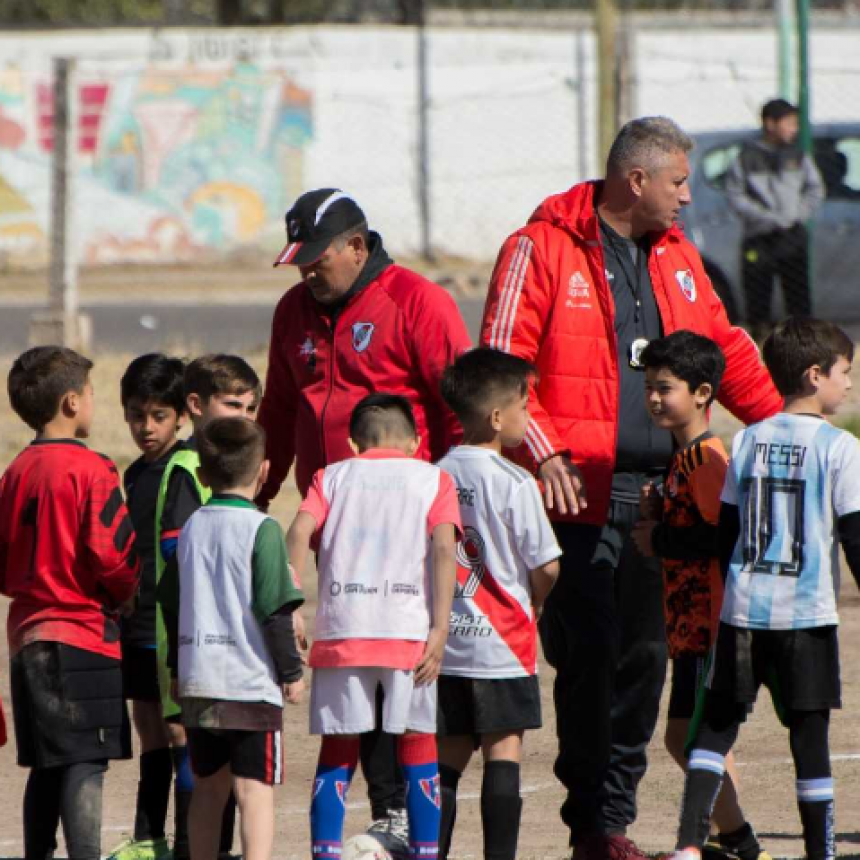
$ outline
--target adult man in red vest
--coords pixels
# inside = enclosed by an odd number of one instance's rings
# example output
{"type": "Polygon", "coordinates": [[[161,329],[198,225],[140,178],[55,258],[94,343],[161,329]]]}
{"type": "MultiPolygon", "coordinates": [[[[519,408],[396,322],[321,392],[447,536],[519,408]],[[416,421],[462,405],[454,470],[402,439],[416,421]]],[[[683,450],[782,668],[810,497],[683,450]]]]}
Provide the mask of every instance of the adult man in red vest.
{"type": "Polygon", "coordinates": [[[660,562],[640,555],[631,539],[641,486],[664,470],[673,449],[670,435],[654,428],[646,411],[639,355],[649,340],[685,327],[715,340],[726,356],[727,368],[718,398],[743,421],[758,421],[776,412],[782,403],[749,336],[731,324],[704,270],[700,256],[675,221],[689,200],[687,153],[693,144],[675,123],[665,118],[644,118],[626,124],[611,147],[604,181],[583,183],[544,201],[525,226],[505,240],[493,274],[482,324],[481,342],[535,362],[541,375],[530,394],[530,423],[525,442],[513,455],[541,479],[545,501],[563,551],[561,575],[541,618],[541,635],[547,659],[556,669],[555,697],[559,751],[554,770],[569,792],[560,814],[570,829],[575,860],[620,860],[643,857],[625,832],[636,816],[636,788],[646,769],[645,750],[654,730],[667,662],[660,562]]]}

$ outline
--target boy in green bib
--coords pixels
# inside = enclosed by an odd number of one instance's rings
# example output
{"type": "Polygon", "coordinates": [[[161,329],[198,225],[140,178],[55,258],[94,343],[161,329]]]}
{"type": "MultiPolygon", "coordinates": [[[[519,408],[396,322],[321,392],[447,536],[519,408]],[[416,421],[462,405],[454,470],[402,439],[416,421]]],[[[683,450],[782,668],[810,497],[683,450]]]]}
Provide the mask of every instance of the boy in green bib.
{"type": "MultiPolygon", "coordinates": [[[[195,437],[208,422],[219,417],[254,417],[261,397],[261,385],[257,374],[245,360],[238,356],[223,354],[210,354],[195,359],[186,368],[183,382],[186,405],[193,427],[193,434],[184,445],[176,450],[164,470],[156,508],[156,589],[168,567],[176,564],[176,551],[180,531],[192,514],[210,499],[211,491],[200,483],[196,473],[201,461],[196,449],[195,437]]],[[[179,725],[181,712],[170,691],[171,676],[167,664],[168,641],[162,608],[157,603],[156,622],[156,638],[159,682],[164,718],[179,725]]],[[[186,745],[174,748],[176,776],[175,789],[177,820],[183,824],[181,829],[184,834],[193,781],[186,745]]],[[[228,855],[232,844],[235,805],[230,803],[225,813],[220,853],[228,855]]],[[[188,860],[187,838],[174,843],[174,860],[188,860]]]]}

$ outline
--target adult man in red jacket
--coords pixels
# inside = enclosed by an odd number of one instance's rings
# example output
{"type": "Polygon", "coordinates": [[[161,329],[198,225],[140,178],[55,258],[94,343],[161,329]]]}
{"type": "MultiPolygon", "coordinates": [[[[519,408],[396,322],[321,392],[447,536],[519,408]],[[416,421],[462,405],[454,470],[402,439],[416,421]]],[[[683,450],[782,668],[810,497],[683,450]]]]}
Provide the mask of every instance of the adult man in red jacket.
{"type": "Polygon", "coordinates": [[[631,539],[641,485],[664,469],[673,450],[670,435],[654,428],[647,415],[638,356],[647,341],[683,327],[713,338],[726,354],[727,368],[718,399],[744,421],[758,421],[779,410],[781,402],[749,336],[729,323],[698,254],[675,223],[682,207],[690,201],[688,185],[690,140],[670,119],[650,118],[632,121],[622,129],[609,154],[605,181],[584,183],[542,202],[528,223],[505,241],[494,270],[482,323],[482,342],[536,362],[541,375],[530,394],[530,424],[524,444],[513,455],[541,478],[545,500],[563,552],[561,575],[540,619],[545,656],[556,669],[555,698],[559,752],[554,770],[569,792],[560,814],[570,829],[575,860],[619,860],[643,857],[625,832],[636,816],[636,788],[646,768],[645,750],[654,730],[667,663],[659,561],[641,557],[631,539]]]}
{"type": "MultiPolygon", "coordinates": [[[[267,432],[267,457],[271,462],[269,477],[257,500],[264,506],[275,496],[294,462],[297,487],[304,497],[316,470],[354,455],[348,445],[349,419],[354,406],[367,394],[376,391],[405,395],[412,404],[421,441],[417,456],[431,461],[440,458],[460,437],[459,423],[443,401],[438,387],[443,370],[471,344],[456,303],[446,291],[417,274],[393,263],[384,249],[380,235],[369,231],[365,215],[353,199],[337,189],[323,189],[303,194],[286,215],[288,243],[275,263],[297,265],[303,280],[284,295],[275,310],[266,384],[258,419],[267,432]]],[[[391,735],[362,735],[362,764],[368,783],[374,823],[370,829],[391,850],[408,849],[408,835],[402,789],[391,735]]]]}

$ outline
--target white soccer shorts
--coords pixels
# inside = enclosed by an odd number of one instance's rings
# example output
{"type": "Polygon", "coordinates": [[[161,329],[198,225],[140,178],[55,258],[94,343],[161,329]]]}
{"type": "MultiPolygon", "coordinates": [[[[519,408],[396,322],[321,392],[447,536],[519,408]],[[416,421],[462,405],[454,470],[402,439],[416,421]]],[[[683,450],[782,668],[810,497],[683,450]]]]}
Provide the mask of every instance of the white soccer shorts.
{"type": "Polygon", "coordinates": [[[372,667],[350,667],[346,668],[318,668],[313,671],[310,706],[310,730],[312,734],[362,734],[376,729],[376,694],[379,686],[383,688],[382,730],[397,735],[410,731],[436,734],[437,685],[435,681],[429,685],[415,686],[413,671],[372,667]]]}

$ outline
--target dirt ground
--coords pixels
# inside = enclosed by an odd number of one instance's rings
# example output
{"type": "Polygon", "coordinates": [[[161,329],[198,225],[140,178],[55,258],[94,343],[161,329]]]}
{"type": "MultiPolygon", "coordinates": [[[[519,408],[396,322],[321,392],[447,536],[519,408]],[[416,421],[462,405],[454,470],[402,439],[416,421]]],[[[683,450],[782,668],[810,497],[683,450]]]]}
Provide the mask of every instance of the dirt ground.
{"type": "MultiPolygon", "coordinates": [[[[736,750],[742,777],[742,801],[748,817],[755,825],[768,851],[775,857],[799,857],[803,853],[786,732],[778,725],[769,702],[763,700],[743,731],[736,750]]],[[[836,778],[838,849],[841,856],[860,855],[860,665],[860,597],[849,575],[843,584],[841,641],[844,708],[833,716],[831,739],[834,774],[836,778]]],[[[522,771],[524,804],[519,853],[520,858],[561,858],[569,854],[566,831],[557,814],[563,794],[552,772],[555,749],[555,723],[552,702],[553,671],[541,664],[545,727],[527,736],[522,771]]],[[[276,859],[295,860],[309,856],[308,802],[319,742],[307,734],[307,703],[285,710],[286,784],[276,791],[276,859]]],[[[650,853],[673,848],[682,783],[680,772],[662,747],[662,742],[666,699],[649,756],[650,766],[639,792],[639,817],[629,835],[650,853]]],[[[118,380],[130,356],[101,357],[94,373],[98,414],[91,446],[114,457],[123,470],[135,455],[118,404],[118,380]]],[[[104,796],[103,849],[105,853],[129,835],[133,822],[137,775],[137,761],[113,763],[107,777],[104,796]]],[[[14,739],[0,751],[0,857],[22,857],[21,804],[26,772],[15,765],[14,739]]],[[[459,859],[482,856],[479,802],[481,763],[477,758],[461,783],[460,807],[452,854],[459,859]]],[[[0,466],[5,466],[32,435],[10,412],[5,396],[0,399],[0,466]]],[[[369,820],[364,781],[357,777],[349,795],[347,835],[361,830],[369,820]]],[[[293,488],[283,490],[272,511],[286,527],[299,501],[293,488]]],[[[4,637],[0,657],[0,692],[9,712],[8,673],[4,637]]],[[[718,411],[713,424],[721,435],[729,435],[737,423],[718,411]]],[[[306,616],[313,618],[315,580],[309,572],[304,577],[305,592],[310,598],[306,616]]],[[[248,357],[259,371],[263,371],[263,355],[248,357]]],[[[860,413],[856,397],[848,412],[860,413]]],[[[0,358],[4,376],[10,359],[0,358]]]]}

